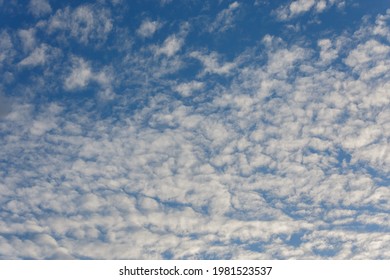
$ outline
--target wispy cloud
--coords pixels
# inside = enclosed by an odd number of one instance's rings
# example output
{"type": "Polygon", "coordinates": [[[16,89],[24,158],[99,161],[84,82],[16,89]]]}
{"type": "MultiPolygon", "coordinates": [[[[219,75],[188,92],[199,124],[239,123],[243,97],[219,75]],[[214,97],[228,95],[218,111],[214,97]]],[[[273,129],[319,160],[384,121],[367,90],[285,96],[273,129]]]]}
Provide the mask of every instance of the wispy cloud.
{"type": "Polygon", "coordinates": [[[47,60],[49,48],[47,45],[43,44],[42,45],[36,48],[25,58],[21,61],[20,61],[19,65],[24,66],[35,66],[44,64],[47,60]]]}
{"type": "Polygon", "coordinates": [[[212,73],[223,75],[229,74],[234,68],[236,66],[234,62],[219,63],[218,58],[218,54],[214,52],[213,52],[209,54],[204,54],[198,51],[193,51],[195,52],[190,53],[190,57],[197,59],[203,64],[204,68],[202,72],[205,74],[209,73],[214,74],[212,73]]]}
{"type": "Polygon", "coordinates": [[[29,28],[31,29],[25,29],[19,30],[18,34],[20,38],[24,49],[26,50],[30,50],[34,47],[35,47],[36,42],[35,33],[35,29],[33,28],[29,28]]]}
{"type": "Polygon", "coordinates": [[[30,0],[28,9],[30,13],[37,17],[43,16],[51,13],[52,11],[51,7],[48,1],[46,0],[30,0]]]}
{"type": "Polygon", "coordinates": [[[10,36],[7,31],[3,30],[2,32],[1,30],[0,43],[0,63],[3,64],[12,61],[13,58],[15,54],[14,47],[12,40],[10,36]]]}
{"type": "Polygon", "coordinates": [[[235,14],[239,8],[240,4],[236,1],[230,4],[229,4],[228,8],[224,9],[218,13],[215,19],[211,24],[208,29],[209,32],[224,32],[233,27],[234,25],[235,14]]]}
{"type": "Polygon", "coordinates": [[[175,90],[181,94],[181,95],[186,97],[191,95],[192,93],[192,92],[201,90],[204,86],[204,83],[197,81],[193,81],[186,83],[182,83],[176,86],[175,89],[175,90]]]}
{"type": "Polygon", "coordinates": [[[161,46],[156,48],[155,52],[157,55],[161,55],[162,54],[167,56],[170,57],[176,54],[182,47],[184,43],[184,39],[176,36],[177,35],[172,35],[165,39],[165,40],[161,46]]]}
{"type": "Polygon", "coordinates": [[[95,44],[104,42],[113,27],[110,15],[108,10],[91,5],[83,5],[73,9],[68,7],[62,10],[57,10],[55,14],[48,19],[47,28],[48,32],[51,34],[59,32],[63,35],[63,32],[70,33],[73,38],[83,44],[95,44]]]}
{"type": "Polygon", "coordinates": [[[156,21],[152,21],[148,19],[145,19],[137,30],[137,34],[142,37],[145,38],[152,37],[155,32],[160,28],[162,24],[160,22],[156,21]]]}
{"type": "Polygon", "coordinates": [[[344,7],[346,1],[342,0],[294,0],[288,4],[277,9],[276,14],[278,19],[283,21],[291,19],[304,14],[310,12],[317,14],[321,13],[333,6],[344,7]]]}
{"type": "Polygon", "coordinates": [[[72,57],[72,63],[70,71],[70,74],[66,77],[64,81],[64,85],[65,89],[69,90],[82,89],[86,87],[92,81],[96,82],[104,87],[109,87],[110,83],[110,76],[104,71],[94,72],[88,62],[81,58],[77,57],[72,57]]]}

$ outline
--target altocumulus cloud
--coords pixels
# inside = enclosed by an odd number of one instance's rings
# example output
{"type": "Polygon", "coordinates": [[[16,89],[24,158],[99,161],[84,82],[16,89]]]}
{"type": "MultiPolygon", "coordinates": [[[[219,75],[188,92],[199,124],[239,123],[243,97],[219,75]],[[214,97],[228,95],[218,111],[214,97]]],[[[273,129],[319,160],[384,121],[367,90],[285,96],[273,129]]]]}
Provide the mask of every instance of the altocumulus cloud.
{"type": "Polygon", "coordinates": [[[26,10],[12,3],[2,3],[4,10],[25,16],[26,22],[20,23],[1,12],[5,19],[0,27],[0,142],[0,259],[256,259],[388,259],[390,250],[390,75],[390,10],[380,3],[368,9],[343,1],[285,1],[279,4],[254,1],[242,2],[235,1],[186,4],[174,1],[164,1],[153,10],[145,4],[109,1],[79,5],[54,1],[30,1],[26,10]],[[333,26],[332,18],[342,15],[351,19],[345,26],[333,26]],[[298,22],[306,34],[286,28],[290,21],[298,22]],[[199,29],[210,24],[206,32],[199,29]]]}

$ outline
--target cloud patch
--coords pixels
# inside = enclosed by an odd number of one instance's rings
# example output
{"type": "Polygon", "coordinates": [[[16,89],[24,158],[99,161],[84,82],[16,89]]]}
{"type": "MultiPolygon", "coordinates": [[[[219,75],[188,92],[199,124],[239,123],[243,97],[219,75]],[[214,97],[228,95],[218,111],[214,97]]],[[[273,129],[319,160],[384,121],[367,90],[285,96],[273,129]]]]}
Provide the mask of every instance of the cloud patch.
{"type": "Polygon", "coordinates": [[[175,90],[183,96],[186,97],[190,96],[194,91],[198,91],[204,88],[204,83],[197,81],[192,81],[187,83],[182,83],[176,86],[175,89],[175,90]]]}
{"type": "Polygon", "coordinates": [[[32,51],[31,54],[22,60],[19,64],[21,66],[36,66],[41,65],[47,62],[48,52],[49,48],[47,45],[43,44],[42,45],[32,51]]]}
{"type": "Polygon", "coordinates": [[[281,7],[276,10],[276,15],[278,19],[282,21],[286,21],[292,19],[309,12],[313,12],[314,14],[318,14],[323,12],[333,6],[344,7],[346,1],[340,0],[295,0],[286,5],[281,7]]]}
{"type": "Polygon", "coordinates": [[[52,11],[52,10],[51,6],[47,0],[30,0],[28,9],[30,13],[36,17],[40,17],[51,13],[52,11]]]}
{"type": "Polygon", "coordinates": [[[55,14],[48,19],[47,29],[50,34],[54,34],[58,32],[65,33],[69,32],[71,36],[82,44],[86,45],[90,44],[103,43],[107,38],[113,26],[109,11],[101,7],[90,5],[83,5],[73,9],[68,7],[61,10],[57,10],[55,14]]]}
{"type": "Polygon", "coordinates": [[[211,24],[208,29],[208,32],[224,32],[233,27],[234,25],[234,21],[238,8],[239,10],[240,4],[236,1],[232,3],[230,3],[228,8],[224,9],[218,13],[215,19],[211,24]]]}
{"type": "Polygon", "coordinates": [[[144,38],[148,38],[152,37],[155,32],[160,28],[162,24],[160,22],[156,21],[152,21],[148,19],[145,19],[141,24],[137,30],[137,34],[141,37],[144,38]]]}
{"type": "Polygon", "coordinates": [[[109,89],[111,81],[110,74],[106,71],[103,70],[98,72],[93,71],[89,63],[83,59],[78,57],[73,57],[69,75],[66,76],[64,80],[64,88],[67,90],[71,90],[82,89],[88,86],[91,81],[96,82],[104,88],[109,89]]]}
{"type": "Polygon", "coordinates": [[[155,49],[155,53],[158,55],[164,55],[168,57],[171,57],[181,50],[181,49],[184,44],[184,39],[176,36],[177,35],[172,35],[165,39],[165,40],[161,46],[156,48],[155,49]]]}
{"type": "Polygon", "coordinates": [[[213,52],[209,54],[204,54],[198,51],[197,51],[190,53],[190,57],[194,58],[198,60],[202,63],[204,68],[202,72],[204,74],[210,73],[211,74],[226,75],[230,73],[234,68],[237,65],[233,62],[219,63],[219,58],[217,53],[213,52]]]}

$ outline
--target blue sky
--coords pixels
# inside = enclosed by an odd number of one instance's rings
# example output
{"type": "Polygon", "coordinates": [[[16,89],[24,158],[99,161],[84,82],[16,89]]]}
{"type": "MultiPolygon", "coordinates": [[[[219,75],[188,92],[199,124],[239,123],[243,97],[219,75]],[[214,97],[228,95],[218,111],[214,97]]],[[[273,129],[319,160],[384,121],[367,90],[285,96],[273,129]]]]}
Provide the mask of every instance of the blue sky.
{"type": "Polygon", "coordinates": [[[390,6],[388,1],[316,0],[268,1],[197,1],[183,0],[140,1],[100,0],[96,1],[0,0],[0,259],[366,259],[390,259],[390,175],[390,6]]]}

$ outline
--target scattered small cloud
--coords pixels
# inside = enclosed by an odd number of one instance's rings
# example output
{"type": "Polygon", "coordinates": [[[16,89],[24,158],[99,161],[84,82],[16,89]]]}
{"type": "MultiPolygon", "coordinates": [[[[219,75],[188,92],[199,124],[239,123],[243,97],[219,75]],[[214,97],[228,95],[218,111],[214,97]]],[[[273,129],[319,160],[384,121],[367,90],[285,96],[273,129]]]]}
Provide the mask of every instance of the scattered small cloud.
{"type": "Polygon", "coordinates": [[[35,33],[35,29],[33,28],[29,28],[31,29],[25,29],[19,30],[18,34],[22,43],[24,50],[28,51],[34,48],[36,43],[35,33]]]}
{"type": "Polygon", "coordinates": [[[24,66],[34,66],[41,65],[45,63],[46,63],[47,59],[48,46],[44,44],[42,44],[42,45],[33,50],[28,56],[21,61],[20,61],[19,65],[24,66]]]}
{"type": "Polygon", "coordinates": [[[158,55],[165,55],[168,57],[170,57],[176,54],[181,49],[184,44],[184,39],[176,36],[177,35],[172,35],[165,39],[165,40],[161,46],[155,48],[155,53],[158,55]]]}
{"type": "Polygon", "coordinates": [[[0,34],[0,65],[9,60],[13,58],[15,52],[14,49],[14,45],[12,41],[11,37],[4,29],[0,34]]]}
{"type": "Polygon", "coordinates": [[[92,80],[93,76],[92,70],[87,62],[80,58],[75,58],[73,61],[70,75],[65,79],[64,84],[65,88],[69,90],[72,90],[78,88],[83,88],[88,85],[88,83],[92,80]]]}
{"type": "Polygon", "coordinates": [[[50,5],[48,0],[30,0],[28,9],[30,13],[36,17],[40,17],[51,13],[52,11],[52,9],[50,5]]]}
{"type": "Polygon", "coordinates": [[[187,83],[182,83],[176,86],[175,89],[175,90],[183,96],[186,97],[190,96],[194,91],[197,91],[203,89],[204,85],[204,83],[202,82],[196,81],[192,81],[187,83]]]}
{"type": "Polygon", "coordinates": [[[282,21],[286,21],[304,14],[310,12],[317,14],[321,13],[333,6],[336,6],[341,8],[345,6],[345,1],[341,0],[293,0],[289,4],[282,6],[275,11],[278,19],[282,21]]]}
{"type": "Polygon", "coordinates": [[[332,41],[329,39],[322,39],[318,41],[318,45],[320,48],[320,56],[321,60],[325,63],[329,63],[331,62],[338,57],[338,53],[339,51],[332,41]]]}
{"type": "Polygon", "coordinates": [[[240,5],[236,0],[235,2],[231,3],[228,8],[225,9],[218,13],[213,23],[212,22],[207,31],[212,32],[224,32],[233,27],[234,25],[234,21],[236,14],[237,11],[240,5]]]}
{"type": "Polygon", "coordinates": [[[63,32],[69,35],[84,45],[103,43],[107,38],[113,27],[111,16],[108,10],[91,5],[83,5],[73,9],[68,7],[61,10],[57,10],[55,14],[48,19],[47,30],[50,34],[58,32],[63,32]]]}
{"type": "MultiPolygon", "coordinates": [[[[95,82],[100,85],[103,89],[108,90],[111,86],[111,75],[109,71],[104,69],[100,71],[93,71],[90,63],[79,57],[73,57],[71,60],[70,73],[65,77],[64,82],[64,89],[69,90],[82,89],[88,86],[90,82],[95,82]]],[[[106,92],[105,96],[108,96],[108,92],[106,92]]]]}
{"type": "Polygon", "coordinates": [[[155,32],[160,28],[162,24],[160,22],[156,21],[152,21],[148,19],[145,19],[141,24],[139,28],[137,29],[137,33],[140,37],[144,38],[148,38],[152,37],[155,32]]]}
{"type": "Polygon", "coordinates": [[[226,75],[230,73],[234,68],[237,65],[233,62],[220,63],[219,61],[218,54],[214,52],[213,52],[209,54],[204,54],[198,51],[193,51],[195,52],[190,53],[190,57],[197,59],[202,63],[204,68],[202,72],[204,74],[210,73],[211,74],[226,75]]]}

